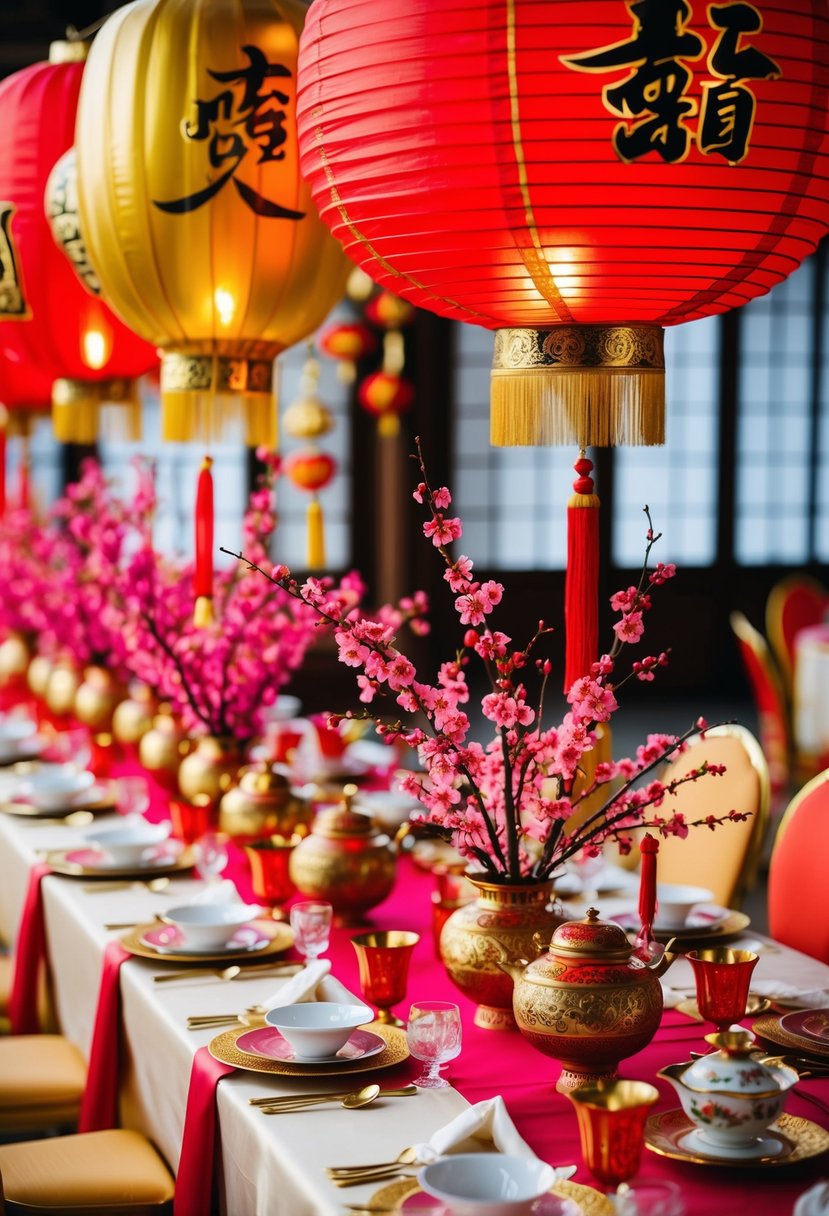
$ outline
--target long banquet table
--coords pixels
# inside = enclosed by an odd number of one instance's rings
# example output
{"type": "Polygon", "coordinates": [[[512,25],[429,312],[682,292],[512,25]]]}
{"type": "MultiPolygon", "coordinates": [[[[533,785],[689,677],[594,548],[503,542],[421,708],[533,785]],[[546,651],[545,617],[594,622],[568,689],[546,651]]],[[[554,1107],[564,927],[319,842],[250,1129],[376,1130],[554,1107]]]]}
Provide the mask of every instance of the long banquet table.
{"type": "MultiPolygon", "coordinates": [[[[393,1158],[402,1147],[425,1139],[470,1104],[500,1093],[520,1133],[539,1156],[555,1164],[579,1164],[575,1181],[595,1185],[581,1160],[575,1115],[569,1100],[554,1091],[559,1064],[537,1053],[518,1033],[485,1031],[473,1026],[474,1005],[454,989],[434,954],[431,930],[432,877],[401,858],[396,889],[369,917],[375,928],[413,929],[422,936],[412,958],[407,999],[426,998],[456,1000],[465,1022],[463,1051],[448,1067],[451,1089],[420,1091],[415,1098],[390,1099],[354,1113],[328,1106],[289,1116],[266,1117],[247,1104],[251,1096],[330,1087],[330,1081],[318,1083],[237,1071],[217,1087],[217,1105],[220,1140],[219,1210],[229,1216],[336,1216],[346,1203],[367,1202],[379,1185],[337,1190],[325,1175],[324,1166],[393,1158]]],[[[153,982],[165,966],[132,958],[121,969],[124,1051],[122,1061],[121,1120],[151,1137],[173,1168],[177,1167],[191,1064],[196,1049],[210,1041],[216,1031],[190,1032],[186,1027],[187,1014],[232,1013],[274,995],[283,981],[269,977],[223,982],[211,977],[161,985],[153,982]]],[[[119,934],[105,930],[105,923],[152,920],[155,913],[197,892],[197,879],[177,876],[164,896],[139,888],[109,893],[89,893],[78,880],[50,874],[43,882],[47,946],[57,1012],[64,1034],[89,1053],[104,947],[119,934]]],[[[645,1150],[640,1174],[679,1181],[689,1216],[745,1210],[756,1216],[786,1216],[798,1195],[829,1169],[826,1157],[783,1168],[705,1167],[668,1160],[645,1150]]],[[[0,934],[13,941],[30,868],[45,849],[70,848],[81,840],[78,828],[0,815],[0,934]]],[[[654,1082],[656,1070],[701,1048],[706,1027],[676,1011],[668,1010],[650,1047],[622,1063],[622,1075],[654,1082]]],[[[804,988],[829,987],[829,967],[762,937],[756,977],[788,981],[804,988]]],[[[356,958],[348,930],[335,930],[329,953],[333,974],[359,992],[356,958]]],[[[829,1128],[829,1117],[795,1093],[786,1110],[829,1128]]],[[[400,1084],[414,1075],[415,1060],[365,1079],[400,1084]]],[[[668,975],[675,987],[693,987],[690,965],[679,960],[668,975]]],[[[829,1081],[802,1081],[801,1088],[829,1101],[829,1081]]],[[[679,1105],[670,1086],[657,1081],[662,1096],[656,1111],[679,1105]]]]}

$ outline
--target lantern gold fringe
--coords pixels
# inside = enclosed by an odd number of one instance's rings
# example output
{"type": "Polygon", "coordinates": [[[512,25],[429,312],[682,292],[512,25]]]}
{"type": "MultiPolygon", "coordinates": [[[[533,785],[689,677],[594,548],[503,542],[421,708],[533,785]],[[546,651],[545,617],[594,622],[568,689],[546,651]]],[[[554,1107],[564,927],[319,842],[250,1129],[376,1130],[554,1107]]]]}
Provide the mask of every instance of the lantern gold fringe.
{"type": "Polygon", "coordinates": [[[142,436],[141,402],[136,380],[117,380],[94,382],[64,379],[54,381],[52,400],[52,426],[55,439],[62,443],[93,444],[100,438],[123,442],[139,442],[142,436]]]}
{"type": "Polygon", "coordinates": [[[493,371],[491,381],[491,424],[490,441],[493,446],[574,445],[580,446],[657,445],[665,443],[665,380],[663,371],[621,371],[610,369],[583,369],[566,371],[534,370],[493,371]]]}
{"type": "Polygon", "coordinates": [[[491,441],[494,446],[553,445],[603,446],[620,445],[653,445],[663,443],[665,397],[663,331],[659,326],[566,324],[540,330],[513,328],[496,331],[491,382],[491,441]]]}
{"type": "Polygon", "coordinates": [[[307,535],[307,564],[309,569],[314,570],[324,569],[326,564],[326,556],[324,532],[324,519],[322,507],[319,500],[315,498],[308,504],[306,517],[307,535]]]}
{"type": "Polygon", "coordinates": [[[278,351],[274,346],[264,358],[218,355],[190,355],[179,352],[168,352],[162,357],[161,378],[162,436],[164,441],[213,443],[227,440],[242,439],[250,447],[263,445],[275,450],[278,436],[276,407],[273,392],[273,359],[278,351]]]}
{"type": "Polygon", "coordinates": [[[394,412],[388,412],[380,415],[378,419],[377,428],[378,434],[381,438],[388,439],[394,438],[400,433],[400,420],[398,414],[394,412]]]}

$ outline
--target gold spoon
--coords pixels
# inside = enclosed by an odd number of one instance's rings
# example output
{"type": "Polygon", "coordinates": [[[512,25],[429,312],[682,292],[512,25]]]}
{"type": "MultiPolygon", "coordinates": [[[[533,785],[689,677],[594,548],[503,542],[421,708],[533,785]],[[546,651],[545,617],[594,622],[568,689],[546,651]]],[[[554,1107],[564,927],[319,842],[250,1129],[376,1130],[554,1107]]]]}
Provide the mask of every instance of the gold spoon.
{"type": "Polygon", "coordinates": [[[343,1094],[329,1094],[303,1099],[286,1099],[274,1102],[273,1100],[267,1105],[251,1100],[251,1104],[258,1105],[263,1114],[273,1114],[293,1112],[324,1103],[338,1100],[343,1108],[350,1110],[359,1109],[369,1105],[381,1096],[412,1096],[418,1092],[417,1087],[413,1085],[398,1089],[382,1089],[378,1084],[363,1086],[360,1090],[343,1094]]]}
{"type": "Polygon", "coordinates": [[[188,1029],[200,1029],[240,1023],[249,1026],[258,1026],[264,1024],[264,1019],[267,1012],[264,1006],[256,1004],[248,1007],[239,1014],[223,1015],[190,1015],[187,1020],[188,1029]]]}
{"type": "Polygon", "coordinates": [[[400,1165],[406,1165],[415,1163],[417,1156],[417,1150],[413,1145],[403,1149],[394,1160],[385,1162],[360,1165],[337,1167],[327,1167],[326,1171],[330,1177],[341,1177],[356,1173],[371,1172],[400,1165]]]}
{"type": "Polygon", "coordinates": [[[84,889],[85,893],[104,893],[137,888],[144,888],[151,893],[158,893],[166,891],[169,887],[172,881],[170,877],[162,876],[148,880],[101,881],[85,885],[84,889]]]}
{"type": "Polygon", "coordinates": [[[214,976],[225,982],[241,979],[252,979],[262,975],[293,975],[303,968],[301,964],[288,962],[267,967],[259,967],[243,968],[238,965],[232,965],[223,969],[213,968],[193,968],[187,971],[179,971],[154,976],[154,982],[159,983],[208,976],[214,976]]]}

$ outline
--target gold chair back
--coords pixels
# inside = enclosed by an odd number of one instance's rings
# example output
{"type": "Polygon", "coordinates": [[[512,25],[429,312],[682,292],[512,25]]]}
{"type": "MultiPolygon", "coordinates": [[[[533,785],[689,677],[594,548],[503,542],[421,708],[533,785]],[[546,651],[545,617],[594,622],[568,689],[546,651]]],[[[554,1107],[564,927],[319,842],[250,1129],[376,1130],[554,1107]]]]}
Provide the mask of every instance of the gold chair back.
{"type": "Polygon", "coordinates": [[[666,784],[700,766],[703,761],[727,766],[723,776],[705,776],[681,786],[670,803],[670,808],[683,814],[688,824],[712,814],[720,816],[732,809],[752,813],[747,821],[723,824],[712,832],[703,827],[693,828],[684,839],[673,837],[660,841],[657,873],[660,882],[698,885],[713,891],[715,903],[735,909],[754,884],[769,820],[770,788],[768,767],[758,742],[746,728],[730,724],[712,728],[694,739],[682,755],[669,764],[659,779],[666,784]]]}

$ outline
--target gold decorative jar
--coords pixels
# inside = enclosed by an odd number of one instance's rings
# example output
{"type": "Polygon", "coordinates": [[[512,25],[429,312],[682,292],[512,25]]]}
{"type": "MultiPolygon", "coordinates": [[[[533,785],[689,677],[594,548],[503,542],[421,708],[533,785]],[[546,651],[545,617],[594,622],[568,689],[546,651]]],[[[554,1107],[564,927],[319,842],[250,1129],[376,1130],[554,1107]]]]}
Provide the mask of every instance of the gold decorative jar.
{"type": "Polygon", "coordinates": [[[141,738],[139,744],[139,761],[164,789],[173,792],[177,790],[177,773],[182,760],[189,750],[189,740],[178,716],[173,714],[170,704],[159,705],[159,712],[153,719],[151,728],[141,738]]]}
{"type": "Polygon", "coordinates": [[[139,681],[131,681],[128,688],[128,695],[115,707],[112,718],[112,732],[116,740],[123,745],[137,746],[145,734],[151,730],[158,708],[155,695],[148,686],[139,681]]]}
{"type": "Polygon", "coordinates": [[[240,769],[238,784],[229,789],[222,797],[219,807],[219,827],[221,831],[241,840],[253,840],[276,835],[283,837],[308,834],[313,817],[313,809],[309,802],[294,792],[288,778],[275,766],[264,760],[240,769]]]}
{"type": "Polygon", "coordinates": [[[11,631],[0,644],[0,685],[6,685],[24,682],[32,658],[30,646],[22,633],[15,631],[11,631]]]}
{"type": "Polygon", "coordinates": [[[352,810],[347,796],[340,805],[319,812],[309,835],[297,845],[291,856],[290,876],[298,890],[309,897],[326,900],[332,904],[340,924],[360,924],[365,912],[383,901],[390,893],[395,882],[396,860],[393,844],[388,835],[378,830],[367,815],[352,810]]]}
{"type": "Polygon", "coordinates": [[[80,673],[72,661],[65,659],[59,659],[52,667],[46,684],[45,695],[46,704],[51,712],[57,715],[71,715],[74,711],[76,695],[81,682],[80,673]]]}
{"type": "Polygon", "coordinates": [[[207,735],[197,739],[193,748],[181,761],[178,768],[178,784],[181,794],[191,802],[200,796],[206,796],[213,803],[218,803],[235,781],[243,761],[242,754],[232,738],[207,735]]]}
{"type": "Polygon", "coordinates": [[[124,689],[106,668],[96,665],[85,668],[83,679],[76,692],[74,708],[77,719],[95,732],[109,732],[112,728],[113,712],[124,695],[124,689]]]}
{"type": "Polygon", "coordinates": [[[540,940],[548,940],[553,930],[565,920],[559,907],[552,902],[553,880],[522,882],[495,882],[481,874],[467,876],[478,893],[475,901],[464,904],[451,914],[445,922],[440,935],[440,955],[452,982],[466,995],[478,1003],[473,1024],[486,1029],[514,1029],[512,981],[500,966],[520,958],[532,958],[540,951],[540,940]]]}
{"type": "Polygon", "coordinates": [[[41,700],[45,700],[46,688],[53,666],[52,661],[48,656],[38,653],[31,658],[27,672],[27,681],[30,691],[41,700]]]}
{"type": "Polygon", "coordinates": [[[602,921],[597,910],[591,907],[583,920],[569,921],[556,928],[548,951],[527,965],[525,959],[500,965],[514,979],[513,1010],[519,1031],[537,1050],[562,1062],[562,1072],[556,1087],[561,1093],[615,1078],[619,1061],[645,1048],[658,1028],[664,1005],[659,977],[674,959],[666,952],[647,964],[636,955],[623,929],[615,923],[602,921]]]}

